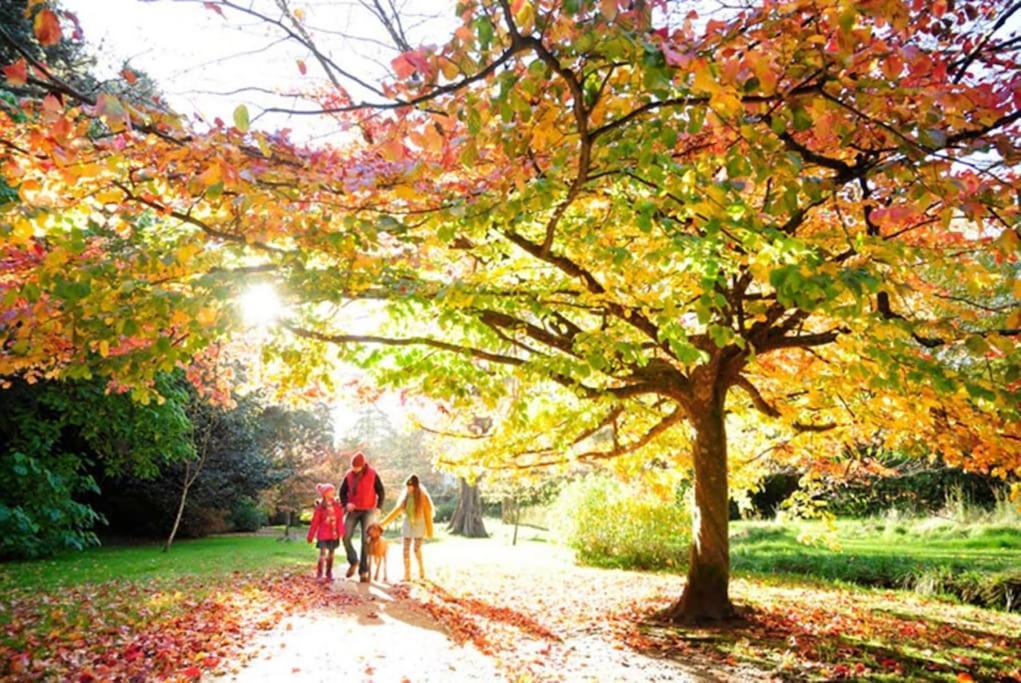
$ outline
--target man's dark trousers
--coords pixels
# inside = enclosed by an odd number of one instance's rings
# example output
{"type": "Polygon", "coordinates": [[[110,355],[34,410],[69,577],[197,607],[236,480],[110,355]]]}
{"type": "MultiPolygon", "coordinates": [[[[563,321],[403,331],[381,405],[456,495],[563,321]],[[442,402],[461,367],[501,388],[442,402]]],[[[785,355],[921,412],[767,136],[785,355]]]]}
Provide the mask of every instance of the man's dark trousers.
{"type": "Polygon", "coordinates": [[[370,510],[354,510],[347,513],[345,517],[345,532],[343,540],[349,565],[359,564],[359,575],[365,575],[369,573],[368,543],[367,528],[376,521],[376,509],[370,510]],[[361,525],[361,540],[360,553],[356,553],[352,541],[355,534],[356,525],[361,525]]]}

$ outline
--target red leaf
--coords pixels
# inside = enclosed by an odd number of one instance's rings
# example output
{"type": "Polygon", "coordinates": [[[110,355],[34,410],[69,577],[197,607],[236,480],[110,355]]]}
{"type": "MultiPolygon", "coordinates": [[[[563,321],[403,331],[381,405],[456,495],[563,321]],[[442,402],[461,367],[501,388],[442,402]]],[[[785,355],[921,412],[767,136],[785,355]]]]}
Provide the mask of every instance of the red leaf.
{"type": "Polygon", "coordinates": [[[200,669],[196,666],[190,666],[181,672],[184,677],[196,679],[200,677],[202,673],[200,669]]]}
{"type": "Polygon", "coordinates": [[[128,68],[124,68],[121,72],[122,77],[131,85],[135,84],[138,80],[138,76],[135,72],[128,68]]]}
{"type": "Polygon", "coordinates": [[[225,17],[225,16],[221,8],[217,3],[211,2],[205,2],[204,7],[219,14],[221,17],[225,17]]]}
{"type": "Polygon", "coordinates": [[[6,79],[11,86],[18,86],[25,85],[27,81],[27,66],[24,59],[21,59],[10,65],[4,66],[2,70],[6,79]]]}
{"type": "Polygon", "coordinates": [[[49,9],[42,9],[35,17],[33,24],[34,32],[40,44],[44,46],[49,46],[54,45],[60,41],[62,36],[59,21],[55,13],[49,9]]]}
{"type": "Polygon", "coordinates": [[[398,56],[391,61],[391,64],[397,77],[402,80],[411,76],[416,71],[415,67],[408,58],[406,53],[398,56]]]}
{"type": "Polygon", "coordinates": [[[300,73],[304,76],[307,72],[307,68],[306,64],[304,60],[297,60],[297,65],[300,73]]]}

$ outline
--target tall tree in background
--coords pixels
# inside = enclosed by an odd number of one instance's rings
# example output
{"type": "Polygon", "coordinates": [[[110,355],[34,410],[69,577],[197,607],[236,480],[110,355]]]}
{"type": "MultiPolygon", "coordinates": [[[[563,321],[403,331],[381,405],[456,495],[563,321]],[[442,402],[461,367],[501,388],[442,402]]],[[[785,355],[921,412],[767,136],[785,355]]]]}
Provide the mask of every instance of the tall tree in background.
{"type": "Polygon", "coordinates": [[[328,406],[321,404],[305,409],[287,409],[281,406],[269,406],[261,414],[262,443],[270,451],[276,475],[281,480],[271,491],[268,497],[277,510],[285,514],[284,538],[290,541],[290,529],[301,510],[311,507],[315,494],[315,484],[320,480],[333,482],[343,471],[338,461],[332,468],[327,464],[336,459],[333,447],[333,431],[332,418],[328,406]],[[331,476],[318,477],[325,465],[331,476]]]}
{"type": "Polygon", "coordinates": [[[4,318],[0,320],[0,373],[70,375],[86,371],[112,376],[147,399],[156,369],[180,363],[202,380],[201,352],[237,324],[225,300],[252,271],[274,281],[290,300],[291,314],[265,351],[267,369],[298,386],[328,382],[332,358],[360,363],[385,384],[407,387],[441,400],[464,414],[506,406],[482,447],[453,465],[475,472],[611,461],[623,472],[640,473],[652,464],[691,469],[695,488],[694,534],[687,583],[669,616],[686,621],[729,617],[728,484],[752,478],[765,461],[801,462],[821,476],[838,477],[849,469],[842,443],[873,442],[921,457],[934,447],[948,463],[1007,477],[1021,472],[1021,384],[1018,185],[1021,43],[1005,29],[1021,7],[1005,0],[946,3],[826,0],[750,3],[705,21],[679,4],[578,0],[462,1],[453,38],[438,47],[413,48],[394,17],[382,14],[401,46],[387,84],[367,83],[334,62],[311,11],[294,12],[280,0],[269,15],[229,1],[203,4],[232,18],[261,18],[314,55],[332,87],[308,89],[313,105],[293,115],[334,117],[363,136],[341,148],[296,146],[284,135],[251,130],[248,108],[238,106],[233,122],[199,134],[162,108],[79,91],[46,73],[30,54],[4,70],[13,88],[27,81],[51,94],[0,114],[0,140],[11,155],[2,171],[22,202],[2,205],[4,318]],[[327,303],[370,299],[389,319],[371,334],[351,334],[327,303]]]}
{"type": "Polygon", "coordinates": [[[36,557],[99,543],[96,531],[107,521],[96,510],[91,498],[100,491],[96,478],[132,476],[141,480],[153,480],[161,469],[194,457],[187,411],[188,395],[178,378],[160,376],[157,385],[165,401],[143,406],[123,395],[108,395],[103,382],[93,380],[29,383],[19,380],[0,392],[0,542],[0,557],[36,557]]]}

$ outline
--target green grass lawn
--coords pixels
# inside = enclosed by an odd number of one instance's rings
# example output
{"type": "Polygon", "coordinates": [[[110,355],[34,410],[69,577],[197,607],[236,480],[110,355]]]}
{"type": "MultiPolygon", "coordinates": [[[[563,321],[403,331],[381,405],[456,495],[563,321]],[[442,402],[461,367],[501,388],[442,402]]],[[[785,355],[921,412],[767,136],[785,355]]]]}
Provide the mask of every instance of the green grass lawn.
{"type": "MultiPolygon", "coordinates": [[[[0,563],[0,590],[47,588],[101,582],[114,579],[143,580],[155,579],[170,580],[186,576],[217,576],[239,571],[249,571],[284,566],[313,566],[317,550],[305,541],[306,527],[291,528],[292,542],[278,541],[283,527],[266,527],[258,534],[237,534],[177,541],[168,553],[163,553],[160,544],[110,545],[79,552],[70,552],[45,560],[0,563]]],[[[510,543],[513,527],[487,518],[487,526],[496,541],[510,543]]],[[[519,543],[546,539],[546,532],[523,525],[519,530],[519,543]]],[[[441,524],[436,524],[438,543],[450,538],[441,524]]],[[[344,565],[342,546],[338,551],[337,565],[344,565]]],[[[387,536],[392,541],[397,539],[397,532],[391,529],[387,536]]],[[[399,562],[399,550],[392,550],[393,562],[399,562]]]]}
{"type": "Polygon", "coordinates": [[[112,579],[145,580],[152,579],[171,580],[186,576],[228,574],[235,571],[250,571],[279,566],[312,565],[316,551],[302,539],[291,542],[280,542],[275,536],[257,535],[231,535],[176,542],[168,553],[163,553],[159,544],[102,547],[63,555],[47,560],[0,563],[0,592],[15,588],[23,589],[48,588],[106,581],[112,579]]]}
{"type": "Polygon", "coordinates": [[[852,561],[901,566],[958,566],[963,569],[995,571],[1021,567],[1021,528],[981,526],[974,529],[928,533],[914,531],[904,526],[890,528],[855,520],[837,521],[835,533],[828,537],[822,523],[805,522],[786,524],[770,522],[736,522],[732,524],[731,550],[735,568],[742,570],[770,572],[790,566],[801,574],[803,565],[815,563],[819,572],[826,572],[828,560],[842,565],[852,561]],[[807,543],[798,540],[803,531],[820,540],[807,543]]]}
{"type": "Polygon", "coordinates": [[[909,589],[920,593],[948,596],[981,605],[1021,610],[1021,527],[992,524],[962,524],[936,518],[912,520],[838,520],[830,533],[821,522],[736,522],[732,524],[731,554],[733,571],[737,574],[760,575],[794,575],[875,587],[909,589]],[[819,539],[811,543],[798,541],[803,534],[819,539]]]}

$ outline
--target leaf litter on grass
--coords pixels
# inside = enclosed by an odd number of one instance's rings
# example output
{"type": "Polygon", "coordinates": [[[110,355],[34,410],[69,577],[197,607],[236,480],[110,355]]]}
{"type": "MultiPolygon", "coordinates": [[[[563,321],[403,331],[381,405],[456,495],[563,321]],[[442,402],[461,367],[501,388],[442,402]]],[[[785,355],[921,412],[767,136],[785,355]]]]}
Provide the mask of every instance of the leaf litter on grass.
{"type": "Polygon", "coordinates": [[[257,631],[273,629],[288,615],[323,607],[343,608],[361,600],[358,596],[334,591],[303,574],[277,570],[269,572],[208,577],[187,577],[171,583],[160,581],[136,582],[119,580],[62,589],[54,594],[20,590],[8,595],[1,605],[6,618],[0,638],[0,675],[11,681],[60,680],[92,681],[107,680],[191,680],[207,672],[220,672],[244,658],[243,647],[257,631]]]}

